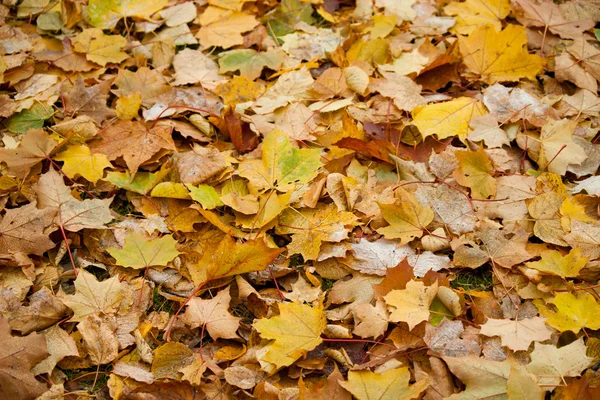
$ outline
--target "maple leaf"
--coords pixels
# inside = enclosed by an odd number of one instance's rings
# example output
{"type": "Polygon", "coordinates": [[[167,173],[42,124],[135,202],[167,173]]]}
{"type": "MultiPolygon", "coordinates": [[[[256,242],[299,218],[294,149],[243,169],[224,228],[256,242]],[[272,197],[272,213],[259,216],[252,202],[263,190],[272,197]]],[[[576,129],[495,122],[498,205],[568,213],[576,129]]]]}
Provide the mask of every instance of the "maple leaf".
{"type": "Polygon", "coordinates": [[[74,316],[70,319],[75,322],[82,322],[87,316],[94,315],[103,315],[115,312],[124,295],[123,290],[123,286],[116,275],[101,282],[97,280],[95,276],[81,268],[74,283],[75,287],[75,294],[71,295],[64,295],[59,296],[64,303],[74,312],[74,316]]]}
{"type": "Polygon", "coordinates": [[[287,134],[275,129],[264,139],[262,150],[262,160],[250,160],[242,162],[239,169],[239,175],[249,180],[249,185],[259,190],[276,189],[282,192],[286,192],[294,188],[296,183],[308,183],[316,176],[321,165],[320,159],[321,151],[317,149],[298,149],[293,147],[287,134]]]}
{"type": "Polygon", "coordinates": [[[563,246],[567,245],[564,239],[565,234],[560,221],[560,208],[566,196],[555,192],[547,192],[527,201],[527,207],[530,215],[536,220],[534,226],[534,234],[541,239],[547,242],[563,246]]]}
{"type": "Polygon", "coordinates": [[[47,390],[46,384],[40,382],[35,379],[34,375],[30,370],[49,355],[47,351],[46,341],[44,336],[35,333],[22,337],[15,337],[11,336],[11,330],[7,319],[1,318],[0,323],[0,357],[3,361],[0,367],[0,392],[5,398],[24,399],[35,399],[47,390]]]}
{"type": "Polygon", "coordinates": [[[540,168],[547,168],[549,172],[563,175],[567,172],[567,167],[571,164],[580,164],[588,158],[583,148],[573,141],[573,133],[577,124],[576,121],[564,119],[557,121],[549,121],[543,126],[539,140],[540,141],[537,159],[540,168]]]}
{"type": "Polygon", "coordinates": [[[105,228],[105,224],[113,220],[109,207],[112,202],[113,198],[103,199],[93,199],[79,200],[73,197],[68,188],[64,183],[62,176],[55,170],[51,168],[47,173],[43,174],[35,186],[34,189],[38,199],[38,207],[43,209],[48,208],[55,211],[54,224],[72,232],[77,232],[84,228],[93,229],[101,229],[105,228]]]}
{"type": "Polygon", "coordinates": [[[216,296],[208,300],[194,298],[189,301],[183,317],[184,322],[194,328],[201,326],[206,329],[211,337],[215,340],[220,338],[229,339],[239,338],[236,332],[239,326],[240,319],[230,314],[228,310],[231,297],[228,288],[220,291],[216,296]]]}
{"type": "Polygon", "coordinates": [[[428,387],[429,383],[426,379],[419,380],[414,385],[409,385],[411,375],[407,367],[386,370],[381,373],[377,373],[369,371],[349,371],[348,376],[348,381],[339,383],[359,400],[408,400],[417,398],[428,387]]]}
{"type": "Polygon", "coordinates": [[[400,202],[393,204],[379,204],[383,217],[391,226],[378,229],[378,233],[382,234],[388,239],[400,239],[400,244],[405,244],[416,238],[421,237],[425,229],[432,221],[434,217],[432,210],[428,207],[422,206],[414,195],[399,187],[396,192],[396,196],[400,197],[400,202]]]}
{"type": "Polygon", "coordinates": [[[283,62],[283,56],[281,52],[271,50],[264,52],[258,52],[252,49],[239,49],[228,51],[221,53],[218,61],[219,65],[219,73],[222,74],[239,70],[241,75],[253,81],[260,76],[265,67],[274,70],[279,70],[283,62]]]}
{"type": "Polygon", "coordinates": [[[510,364],[506,362],[491,361],[475,356],[469,356],[465,357],[443,357],[451,372],[463,382],[467,388],[462,392],[448,397],[453,400],[459,400],[489,398],[505,398],[507,391],[507,383],[510,373],[510,364]]]}
{"type": "Polygon", "coordinates": [[[393,290],[383,297],[391,312],[389,320],[393,322],[407,322],[411,330],[418,324],[429,319],[429,308],[437,293],[437,282],[433,285],[427,286],[422,282],[411,280],[406,285],[406,289],[400,290],[393,290]]]}
{"type": "Polygon", "coordinates": [[[557,293],[552,302],[557,308],[557,312],[553,313],[549,311],[543,313],[548,317],[547,324],[562,332],[570,330],[577,333],[583,328],[600,329],[600,319],[599,314],[600,310],[600,306],[596,301],[593,296],[587,293],[583,293],[577,297],[571,293],[557,293]]]}
{"type": "Polygon", "coordinates": [[[251,240],[244,243],[237,243],[233,237],[226,235],[219,243],[213,251],[206,251],[190,271],[193,281],[197,286],[209,280],[255,271],[263,271],[282,251],[282,249],[270,248],[261,240],[251,240]]]}
{"type": "Polygon", "coordinates": [[[328,206],[322,205],[314,209],[308,209],[296,210],[289,207],[280,214],[277,231],[282,234],[293,234],[292,241],[287,247],[289,252],[293,254],[302,254],[305,260],[314,260],[318,257],[322,242],[340,242],[346,238],[348,231],[347,226],[354,226],[358,223],[353,213],[345,212],[338,212],[334,204],[329,204],[328,206]]]}
{"type": "Polygon", "coordinates": [[[97,28],[106,29],[110,29],[114,28],[120,19],[129,17],[143,19],[148,19],[151,15],[167,6],[168,0],[90,0],[87,9],[87,13],[90,23],[97,28]]]}
{"type": "Polygon", "coordinates": [[[458,183],[471,189],[471,197],[478,199],[483,199],[496,194],[496,183],[492,176],[493,170],[492,164],[487,154],[481,146],[478,151],[457,151],[455,154],[458,160],[459,165],[453,175],[458,183]]]}
{"type": "Polygon", "coordinates": [[[540,56],[528,54],[526,50],[527,37],[525,28],[517,25],[508,25],[501,31],[497,31],[492,25],[485,25],[477,28],[467,36],[459,36],[459,48],[463,57],[463,61],[469,70],[478,75],[480,79],[490,84],[506,81],[517,81],[522,78],[534,79],[543,68],[544,62],[540,56]]]}
{"type": "Polygon", "coordinates": [[[108,253],[116,259],[117,264],[126,267],[137,269],[147,268],[151,266],[165,266],[181,253],[174,247],[178,242],[170,235],[166,235],[160,238],[154,239],[148,239],[144,236],[134,232],[129,232],[125,238],[125,243],[122,249],[112,248],[107,249],[108,253]]]}
{"type": "Polygon", "coordinates": [[[566,39],[575,39],[580,38],[583,32],[594,26],[594,21],[590,20],[570,20],[565,18],[558,4],[550,1],[543,1],[539,3],[534,3],[528,0],[517,0],[516,2],[521,12],[517,14],[517,18],[523,25],[528,26],[541,27],[566,39]]]}
{"type": "Polygon", "coordinates": [[[559,251],[553,250],[548,250],[542,254],[542,257],[540,261],[530,262],[526,263],[527,267],[536,269],[540,271],[545,272],[565,278],[570,277],[576,277],[579,275],[579,271],[585,266],[588,261],[587,257],[581,257],[581,251],[579,248],[575,248],[570,251],[568,255],[563,256],[559,251]]]}
{"type": "Polygon", "coordinates": [[[88,144],[92,153],[98,153],[105,154],[110,161],[114,160],[122,156],[132,175],[135,175],[141,165],[162,149],[175,151],[175,147],[169,128],[158,126],[149,128],[141,122],[137,121],[119,121],[104,130],[91,141],[88,144]],[[133,145],[137,142],[140,146],[133,145]]]}
{"type": "Polygon", "coordinates": [[[129,56],[121,50],[127,45],[127,41],[124,37],[116,35],[105,35],[101,29],[91,28],[83,31],[72,40],[73,50],[80,53],[85,53],[87,59],[100,65],[105,66],[109,63],[119,63],[129,57],[129,56]]]}
{"type": "Polygon", "coordinates": [[[527,350],[532,342],[541,342],[550,339],[552,331],[547,328],[542,318],[536,317],[518,320],[500,319],[489,318],[485,324],[481,326],[480,334],[487,336],[500,336],[502,340],[502,345],[507,347],[514,351],[518,351],[527,350]]]}
{"type": "Polygon", "coordinates": [[[243,44],[243,38],[241,34],[251,30],[259,23],[254,16],[241,12],[232,12],[226,11],[219,15],[220,11],[215,6],[213,13],[207,12],[201,17],[202,28],[198,31],[197,36],[203,49],[216,46],[226,49],[234,46],[243,44]],[[210,22],[203,22],[203,19],[210,22]]]}
{"type": "Polygon", "coordinates": [[[38,210],[34,202],[20,208],[7,210],[5,215],[0,221],[0,249],[0,254],[20,253],[40,255],[52,248],[56,246],[45,232],[46,227],[50,226],[56,214],[56,210],[52,209],[46,209],[38,210]]]}
{"type": "Polygon", "coordinates": [[[122,97],[137,93],[141,94],[142,105],[146,107],[150,107],[156,103],[161,95],[169,91],[170,87],[167,83],[163,75],[156,70],[145,67],[140,67],[135,72],[125,69],[120,69],[114,83],[118,89],[114,92],[120,97],[122,97]]]}
{"type": "Polygon", "coordinates": [[[193,83],[199,83],[204,87],[211,89],[215,88],[218,84],[224,81],[218,72],[218,64],[198,50],[185,49],[176,54],[173,60],[173,66],[175,70],[175,80],[170,84],[175,85],[183,85],[193,83]]]}
{"type": "Polygon", "coordinates": [[[326,325],[326,319],[321,307],[312,307],[308,305],[295,303],[279,303],[280,315],[267,319],[260,319],[252,325],[264,339],[274,340],[267,346],[268,350],[261,360],[274,364],[278,369],[289,365],[305,354],[319,345],[322,341],[320,336],[326,325]]]}
{"type": "Polygon", "coordinates": [[[17,148],[10,149],[8,148],[0,148],[0,160],[6,164],[9,173],[14,175],[21,179],[25,178],[33,167],[43,160],[48,159],[58,143],[43,130],[39,129],[35,129],[27,132],[23,137],[17,148]]]}
{"type": "Polygon", "coordinates": [[[80,77],[75,83],[72,90],[64,95],[65,105],[65,111],[72,115],[89,116],[99,125],[106,119],[115,116],[115,112],[112,109],[108,108],[106,104],[111,83],[110,81],[104,81],[96,85],[86,87],[83,78],[80,77]]]}
{"type": "Polygon", "coordinates": [[[104,154],[92,154],[89,148],[85,145],[75,145],[68,148],[54,157],[55,160],[65,162],[61,170],[70,178],[74,178],[77,176],[81,176],[94,184],[104,176],[104,169],[113,167],[104,154]]]}
{"type": "Polygon", "coordinates": [[[62,42],[63,46],[63,50],[47,50],[34,53],[33,56],[39,61],[46,61],[66,71],[85,72],[89,71],[95,68],[95,64],[87,60],[85,55],[74,52],[72,47],[71,38],[65,37],[62,42]]]}
{"type": "Polygon", "coordinates": [[[42,332],[46,340],[47,350],[49,354],[48,358],[44,359],[33,368],[32,371],[36,375],[45,373],[50,374],[54,369],[57,363],[67,356],[79,356],[79,352],[76,344],[73,338],[63,329],[57,325],[55,325],[42,332]]]}
{"type": "Polygon", "coordinates": [[[567,377],[579,376],[582,371],[589,366],[593,359],[586,355],[586,347],[582,338],[580,338],[568,345],[558,348],[553,345],[547,345],[536,343],[533,351],[530,355],[531,361],[526,367],[528,371],[532,373],[538,377],[537,384],[546,387],[557,386],[567,377]]]}
{"type": "Polygon", "coordinates": [[[511,9],[509,0],[468,0],[464,2],[453,2],[443,8],[448,15],[456,15],[456,24],[453,28],[460,34],[469,34],[479,26],[487,25],[491,25],[497,30],[502,29],[501,20],[507,17],[511,9]]]}
{"type": "Polygon", "coordinates": [[[461,97],[450,101],[417,107],[412,111],[413,119],[413,124],[418,128],[424,140],[428,136],[436,135],[441,140],[449,137],[456,136],[463,140],[467,137],[470,122],[473,118],[484,115],[485,111],[483,105],[478,101],[465,97],[461,97]]]}
{"type": "Polygon", "coordinates": [[[351,395],[341,387],[341,382],[343,382],[343,377],[335,363],[333,372],[328,376],[326,380],[323,380],[315,384],[308,388],[305,386],[303,381],[299,381],[300,398],[309,398],[315,400],[328,400],[332,399],[343,400],[351,400],[351,395]]]}

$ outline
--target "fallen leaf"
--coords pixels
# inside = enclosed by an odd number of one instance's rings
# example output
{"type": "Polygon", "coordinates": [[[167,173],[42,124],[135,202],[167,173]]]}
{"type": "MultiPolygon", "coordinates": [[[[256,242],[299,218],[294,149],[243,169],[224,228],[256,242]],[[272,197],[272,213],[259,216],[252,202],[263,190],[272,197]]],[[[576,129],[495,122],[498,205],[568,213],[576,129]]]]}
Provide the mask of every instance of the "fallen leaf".
{"type": "Polygon", "coordinates": [[[446,102],[416,107],[413,111],[413,123],[419,130],[423,139],[429,136],[436,135],[439,140],[454,136],[458,136],[462,141],[466,138],[469,131],[469,126],[471,119],[484,115],[485,111],[481,103],[472,99],[466,97],[462,97],[446,102]]]}
{"type": "Polygon", "coordinates": [[[144,236],[130,231],[125,238],[125,243],[122,249],[114,248],[107,249],[107,252],[116,259],[117,264],[126,267],[137,269],[147,268],[153,266],[165,266],[181,253],[175,248],[176,242],[171,235],[166,235],[160,238],[154,239],[148,239],[144,236]]]}
{"type": "Polygon", "coordinates": [[[229,339],[239,338],[236,332],[239,326],[240,319],[231,315],[228,310],[231,297],[228,289],[220,291],[217,295],[210,299],[206,300],[198,298],[194,298],[189,301],[183,317],[184,322],[194,328],[202,326],[202,332],[206,328],[210,336],[215,340],[220,338],[229,339]]]}
{"type": "Polygon", "coordinates": [[[467,68],[485,82],[491,84],[506,81],[517,81],[522,78],[535,79],[536,75],[542,70],[544,63],[543,59],[536,55],[531,55],[526,51],[527,35],[524,27],[515,25],[507,25],[503,30],[499,31],[491,25],[478,26],[467,37],[459,35],[459,45],[460,51],[464,58],[463,61],[467,68]]]}
{"type": "Polygon", "coordinates": [[[252,325],[264,339],[275,340],[268,347],[268,351],[261,360],[274,364],[278,369],[289,365],[320,344],[322,340],[320,336],[326,325],[326,319],[321,307],[311,307],[307,305],[295,303],[281,303],[279,307],[280,315],[267,319],[260,319],[252,325]]]}
{"type": "Polygon", "coordinates": [[[381,373],[377,373],[369,371],[349,371],[348,376],[348,381],[340,382],[342,386],[351,393],[359,400],[401,400],[408,400],[417,398],[427,387],[429,383],[426,379],[420,380],[410,386],[409,382],[411,377],[407,367],[401,368],[390,369],[381,373]]]}
{"type": "Polygon", "coordinates": [[[418,324],[429,319],[429,308],[437,293],[437,283],[431,286],[425,286],[423,282],[419,282],[412,280],[406,284],[406,289],[400,290],[393,290],[383,297],[391,312],[389,320],[393,322],[407,322],[411,330],[418,324]]]}
{"type": "Polygon", "coordinates": [[[542,342],[551,338],[552,331],[547,328],[542,318],[535,317],[528,319],[513,320],[505,319],[502,320],[489,318],[481,328],[480,334],[487,336],[500,336],[502,339],[502,345],[507,347],[514,351],[522,351],[527,350],[532,342],[542,342]]]}

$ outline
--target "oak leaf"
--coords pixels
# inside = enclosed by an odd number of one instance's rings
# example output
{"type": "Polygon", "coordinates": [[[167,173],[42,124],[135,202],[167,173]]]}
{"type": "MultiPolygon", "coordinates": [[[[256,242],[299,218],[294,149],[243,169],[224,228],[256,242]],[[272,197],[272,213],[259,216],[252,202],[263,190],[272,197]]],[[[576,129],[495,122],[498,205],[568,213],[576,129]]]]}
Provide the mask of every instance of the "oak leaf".
{"type": "Polygon", "coordinates": [[[134,232],[129,232],[125,238],[125,244],[121,249],[113,248],[107,249],[108,253],[116,259],[116,263],[119,265],[136,269],[141,269],[153,266],[165,266],[181,253],[174,247],[178,242],[170,235],[166,235],[160,238],[154,239],[148,239],[144,236],[134,232]]]}
{"type": "Polygon", "coordinates": [[[262,338],[274,340],[268,347],[268,352],[260,359],[273,364],[278,368],[290,365],[322,342],[321,335],[326,325],[326,319],[321,306],[313,307],[304,304],[294,303],[279,303],[280,314],[268,319],[260,319],[252,325],[258,331],[262,338]]]}
{"type": "Polygon", "coordinates": [[[498,31],[491,25],[480,26],[470,33],[468,37],[459,36],[459,48],[463,57],[463,61],[467,68],[485,82],[491,84],[506,81],[517,81],[523,78],[534,79],[543,68],[544,62],[540,56],[528,54],[526,47],[527,41],[527,35],[524,27],[509,24],[502,31],[498,31]]]}
{"type": "Polygon", "coordinates": [[[339,383],[354,396],[357,400],[408,400],[417,398],[428,387],[429,383],[426,379],[419,380],[415,384],[409,385],[411,375],[407,367],[403,367],[388,370],[381,373],[372,372],[368,370],[364,371],[348,371],[348,381],[339,383]]]}

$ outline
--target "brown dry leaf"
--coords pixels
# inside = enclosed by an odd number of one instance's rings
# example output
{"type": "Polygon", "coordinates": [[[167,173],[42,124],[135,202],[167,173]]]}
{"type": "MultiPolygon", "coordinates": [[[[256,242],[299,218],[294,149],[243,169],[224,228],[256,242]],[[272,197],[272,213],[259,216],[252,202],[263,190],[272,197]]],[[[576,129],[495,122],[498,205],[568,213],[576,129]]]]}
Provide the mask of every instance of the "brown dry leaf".
{"type": "Polygon", "coordinates": [[[184,322],[193,328],[202,327],[202,331],[207,330],[211,337],[215,340],[221,338],[230,339],[239,338],[236,332],[239,326],[240,319],[231,315],[228,310],[231,297],[229,293],[229,288],[226,288],[211,299],[207,300],[196,298],[190,300],[183,316],[184,322]]]}
{"type": "Polygon", "coordinates": [[[56,213],[56,209],[37,209],[36,204],[32,203],[19,209],[7,210],[0,223],[0,254],[22,253],[27,254],[35,254],[40,255],[55,246],[54,242],[49,238],[47,233],[44,233],[46,228],[51,225],[56,213]]]}
{"type": "Polygon", "coordinates": [[[31,169],[44,159],[48,159],[58,143],[43,130],[37,129],[35,130],[29,130],[23,137],[17,148],[0,148],[0,160],[7,164],[9,174],[17,176],[19,178],[24,179],[29,173],[31,169]]]}
{"type": "Polygon", "coordinates": [[[47,351],[46,341],[44,336],[35,333],[22,337],[12,337],[9,325],[7,320],[3,318],[0,321],[0,359],[3,360],[0,367],[0,390],[7,399],[11,398],[18,399],[34,399],[47,390],[46,384],[40,382],[35,379],[34,375],[30,370],[49,355],[47,351]]]}
{"type": "Polygon", "coordinates": [[[527,350],[532,342],[542,342],[551,338],[552,331],[545,326],[544,319],[537,317],[528,319],[512,320],[507,319],[501,320],[490,318],[481,328],[480,334],[487,336],[500,336],[502,339],[502,345],[507,347],[514,351],[518,351],[527,350]]]}
{"type": "Polygon", "coordinates": [[[86,87],[84,80],[80,76],[71,90],[63,95],[65,103],[65,112],[71,115],[85,116],[89,116],[95,121],[97,125],[101,125],[106,120],[116,116],[115,111],[107,107],[107,102],[112,81],[104,81],[92,86],[86,87]]]}
{"type": "Polygon", "coordinates": [[[169,129],[165,127],[148,127],[141,122],[137,121],[119,121],[104,130],[91,141],[89,143],[89,147],[93,153],[98,153],[105,154],[110,161],[122,156],[133,176],[140,166],[161,150],[167,150],[176,151],[175,146],[169,129]]]}
{"type": "Polygon", "coordinates": [[[569,39],[576,39],[581,37],[582,33],[594,26],[594,21],[590,20],[570,20],[564,17],[559,5],[551,1],[533,2],[529,0],[517,0],[516,3],[519,7],[517,18],[523,25],[527,26],[540,27],[564,38],[569,39]]]}

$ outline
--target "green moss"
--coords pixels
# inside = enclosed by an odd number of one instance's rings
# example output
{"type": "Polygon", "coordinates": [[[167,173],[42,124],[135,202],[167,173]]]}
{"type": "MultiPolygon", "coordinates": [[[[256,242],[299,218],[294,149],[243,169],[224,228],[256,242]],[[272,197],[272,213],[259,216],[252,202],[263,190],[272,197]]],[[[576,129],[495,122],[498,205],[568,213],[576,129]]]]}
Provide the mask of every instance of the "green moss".
{"type": "Polygon", "coordinates": [[[452,288],[457,289],[461,288],[467,291],[477,290],[478,291],[488,291],[492,289],[493,285],[493,278],[491,268],[487,267],[482,267],[473,270],[469,269],[463,269],[456,273],[456,277],[450,284],[452,288]]]}

